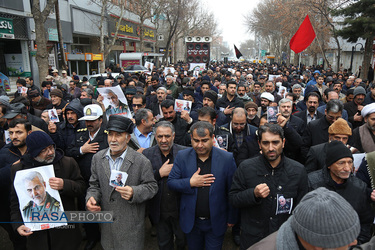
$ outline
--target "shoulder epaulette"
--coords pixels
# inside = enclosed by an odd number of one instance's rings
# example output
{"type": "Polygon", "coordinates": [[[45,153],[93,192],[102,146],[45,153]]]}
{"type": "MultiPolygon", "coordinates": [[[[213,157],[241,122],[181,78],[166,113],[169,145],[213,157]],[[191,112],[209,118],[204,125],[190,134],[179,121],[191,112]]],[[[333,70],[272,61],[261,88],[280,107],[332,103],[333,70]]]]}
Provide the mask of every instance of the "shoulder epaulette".
{"type": "Polygon", "coordinates": [[[224,127],[220,127],[221,130],[224,130],[230,132],[228,128],[224,127]]]}

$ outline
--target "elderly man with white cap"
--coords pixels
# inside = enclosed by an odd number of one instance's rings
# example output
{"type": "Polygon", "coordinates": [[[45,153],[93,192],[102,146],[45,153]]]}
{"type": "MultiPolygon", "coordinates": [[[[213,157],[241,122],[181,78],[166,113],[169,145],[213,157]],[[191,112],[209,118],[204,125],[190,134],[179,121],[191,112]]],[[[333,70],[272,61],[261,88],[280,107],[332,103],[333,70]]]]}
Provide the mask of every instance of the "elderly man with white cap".
{"type": "Polygon", "coordinates": [[[267,92],[263,92],[260,97],[260,104],[261,104],[258,110],[257,116],[260,117],[267,111],[267,107],[270,106],[271,103],[274,102],[275,98],[271,93],[267,92]]]}
{"type": "Polygon", "coordinates": [[[275,249],[283,250],[298,249],[338,249],[347,250],[349,246],[356,245],[357,241],[356,239],[360,231],[360,222],[357,214],[350,204],[338,194],[323,187],[315,190],[305,195],[294,211],[292,216],[281,226],[279,230],[251,247],[250,250],[275,249]]]}
{"type": "Polygon", "coordinates": [[[361,116],[363,117],[365,122],[362,126],[358,127],[353,130],[353,147],[352,152],[358,152],[356,151],[369,153],[370,152],[375,151],[375,103],[374,103],[364,106],[361,112],[361,116]]]}
{"type": "Polygon", "coordinates": [[[60,79],[60,83],[63,84],[67,84],[69,87],[69,84],[72,79],[71,77],[67,75],[67,71],[66,70],[62,70],[62,75],[60,79]]]}

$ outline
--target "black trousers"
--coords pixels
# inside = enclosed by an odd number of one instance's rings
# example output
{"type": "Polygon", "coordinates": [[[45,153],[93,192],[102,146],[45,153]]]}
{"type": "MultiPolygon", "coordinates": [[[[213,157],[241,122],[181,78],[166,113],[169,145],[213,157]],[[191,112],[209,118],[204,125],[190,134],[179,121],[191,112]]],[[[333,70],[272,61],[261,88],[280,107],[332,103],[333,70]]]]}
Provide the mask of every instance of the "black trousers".
{"type": "Polygon", "coordinates": [[[171,217],[165,218],[161,217],[159,222],[157,223],[156,227],[157,231],[157,235],[158,245],[160,250],[173,250],[174,248],[174,238],[175,238],[177,249],[181,249],[181,250],[185,249],[185,234],[183,233],[179,224],[179,219],[171,217]]]}

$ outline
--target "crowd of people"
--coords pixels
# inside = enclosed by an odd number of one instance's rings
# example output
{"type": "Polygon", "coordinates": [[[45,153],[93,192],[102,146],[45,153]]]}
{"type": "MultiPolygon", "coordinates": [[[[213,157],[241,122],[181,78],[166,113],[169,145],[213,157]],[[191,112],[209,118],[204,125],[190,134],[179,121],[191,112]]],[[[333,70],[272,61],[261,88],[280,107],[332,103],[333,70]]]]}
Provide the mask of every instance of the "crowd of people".
{"type": "Polygon", "coordinates": [[[371,206],[375,199],[375,88],[373,69],[365,79],[358,70],[355,74],[345,69],[336,72],[322,66],[298,67],[292,65],[215,62],[207,65],[207,69],[202,71],[189,71],[189,65],[183,63],[145,73],[121,74],[114,78],[109,67],[107,72],[90,83],[86,77],[81,78],[75,73],[50,69],[50,74],[37,85],[31,77],[17,80],[17,89],[14,95],[0,95],[0,180],[2,201],[0,214],[3,227],[8,233],[15,249],[78,249],[84,236],[86,240],[85,249],[93,249],[99,242],[104,249],[143,249],[145,237],[145,219],[150,220],[156,235],[159,249],[221,249],[228,227],[231,232],[234,243],[242,249],[301,249],[339,248],[372,249],[374,211],[371,206]],[[31,231],[22,215],[18,194],[13,184],[17,171],[53,164],[55,176],[49,180],[33,175],[26,186],[30,201],[23,210],[24,214],[42,210],[53,212],[63,205],[65,211],[113,211],[112,223],[84,223],[82,229],[76,224],[71,227],[31,231]],[[56,200],[44,191],[47,182],[51,189],[58,190],[62,201],[56,200]],[[176,100],[187,101],[179,111],[176,100]]]}

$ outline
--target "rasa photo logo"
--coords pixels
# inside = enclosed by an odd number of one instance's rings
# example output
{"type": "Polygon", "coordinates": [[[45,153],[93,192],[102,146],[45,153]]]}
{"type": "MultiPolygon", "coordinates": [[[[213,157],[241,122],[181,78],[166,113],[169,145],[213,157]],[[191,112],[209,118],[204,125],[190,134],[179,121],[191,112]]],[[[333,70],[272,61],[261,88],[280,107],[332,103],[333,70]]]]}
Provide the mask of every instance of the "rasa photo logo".
{"type": "Polygon", "coordinates": [[[90,211],[58,211],[56,212],[32,212],[30,216],[30,220],[26,223],[84,223],[113,223],[113,211],[88,212],[90,211]]]}

